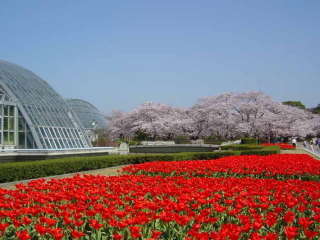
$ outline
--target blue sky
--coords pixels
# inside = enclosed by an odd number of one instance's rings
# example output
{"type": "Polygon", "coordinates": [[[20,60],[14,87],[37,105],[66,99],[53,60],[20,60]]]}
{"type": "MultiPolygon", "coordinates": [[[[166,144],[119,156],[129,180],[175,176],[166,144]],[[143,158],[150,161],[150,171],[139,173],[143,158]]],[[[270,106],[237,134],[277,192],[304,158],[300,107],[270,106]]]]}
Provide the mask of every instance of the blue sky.
{"type": "Polygon", "coordinates": [[[320,0],[270,0],[266,1],[248,0],[238,1],[222,0],[163,0],[159,1],[141,0],[68,0],[45,1],[41,0],[1,0],[0,11],[0,59],[10,61],[30,69],[44,79],[64,97],[81,98],[94,104],[102,111],[108,114],[113,108],[127,111],[146,101],[160,102],[177,106],[188,107],[195,103],[198,98],[233,91],[240,92],[254,90],[260,90],[280,101],[287,100],[301,100],[309,107],[317,105],[320,101],[320,0]]]}

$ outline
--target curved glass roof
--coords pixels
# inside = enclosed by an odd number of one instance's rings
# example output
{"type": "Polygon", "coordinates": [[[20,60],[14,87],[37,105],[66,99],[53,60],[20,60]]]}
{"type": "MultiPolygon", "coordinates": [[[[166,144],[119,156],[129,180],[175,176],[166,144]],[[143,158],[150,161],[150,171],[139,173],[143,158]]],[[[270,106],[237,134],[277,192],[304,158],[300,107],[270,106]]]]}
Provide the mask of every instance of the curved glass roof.
{"type": "Polygon", "coordinates": [[[4,61],[0,61],[0,85],[14,101],[17,105],[20,112],[25,119],[36,142],[37,148],[55,149],[72,148],[78,148],[89,147],[90,144],[78,118],[72,111],[64,99],[46,82],[32,72],[17,65],[4,61]]]}
{"type": "Polygon", "coordinates": [[[67,99],[67,102],[71,108],[78,116],[83,126],[87,129],[101,129],[106,128],[107,123],[105,118],[104,116],[95,106],[88,102],[80,99],[67,99]]]}

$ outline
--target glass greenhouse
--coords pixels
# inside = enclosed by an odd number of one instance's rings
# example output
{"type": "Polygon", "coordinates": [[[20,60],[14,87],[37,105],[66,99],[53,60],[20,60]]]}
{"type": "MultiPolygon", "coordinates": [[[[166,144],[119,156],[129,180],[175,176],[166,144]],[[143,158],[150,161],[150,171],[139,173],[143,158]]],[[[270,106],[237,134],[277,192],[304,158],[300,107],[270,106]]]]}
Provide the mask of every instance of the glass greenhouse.
{"type": "Polygon", "coordinates": [[[64,99],[49,86],[48,83],[30,71],[19,66],[5,61],[0,61],[0,147],[5,149],[9,148],[30,149],[34,148],[41,149],[67,149],[92,147],[89,139],[78,117],[72,110],[64,99]]]}
{"type": "Polygon", "coordinates": [[[74,112],[78,116],[80,120],[82,125],[85,129],[86,134],[89,138],[91,142],[93,142],[97,140],[99,136],[99,131],[96,130],[102,130],[106,128],[107,124],[105,117],[103,115],[95,106],[88,102],[80,99],[68,99],[67,102],[71,108],[74,112]]]}
{"type": "Polygon", "coordinates": [[[71,108],[74,112],[79,118],[81,122],[83,127],[86,129],[105,129],[107,124],[105,117],[103,115],[95,106],[88,102],[80,99],[67,99],[67,102],[71,108]]]}

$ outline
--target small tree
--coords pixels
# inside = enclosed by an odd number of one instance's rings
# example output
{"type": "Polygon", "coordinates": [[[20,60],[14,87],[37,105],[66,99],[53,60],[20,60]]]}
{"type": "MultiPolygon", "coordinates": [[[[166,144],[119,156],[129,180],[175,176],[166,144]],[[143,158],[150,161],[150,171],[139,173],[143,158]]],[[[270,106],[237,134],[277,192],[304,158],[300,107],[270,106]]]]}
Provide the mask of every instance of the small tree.
{"type": "Polygon", "coordinates": [[[320,114],[320,104],[318,104],[317,107],[313,108],[311,108],[311,112],[315,114],[320,114]]]}
{"type": "Polygon", "coordinates": [[[281,103],[284,103],[282,104],[288,105],[294,107],[296,107],[302,109],[306,109],[305,105],[300,101],[286,101],[281,103]]]}

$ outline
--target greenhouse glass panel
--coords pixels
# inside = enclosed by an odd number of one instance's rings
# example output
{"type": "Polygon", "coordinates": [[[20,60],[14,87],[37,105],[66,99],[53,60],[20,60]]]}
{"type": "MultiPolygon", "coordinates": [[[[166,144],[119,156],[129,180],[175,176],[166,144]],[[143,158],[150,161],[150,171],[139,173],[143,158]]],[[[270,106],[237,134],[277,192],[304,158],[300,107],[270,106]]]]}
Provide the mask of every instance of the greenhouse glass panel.
{"type": "Polygon", "coordinates": [[[90,147],[91,143],[89,142],[81,122],[76,114],[75,115],[67,102],[48,85],[48,83],[30,71],[17,65],[4,61],[0,61],[0,114],[3,114],[3,128],[0,133],[3,133],[4,144],[17,144],[21,147],[34,148],[65,148],[72,147],[66,143],[65,136],[61,134],[60,129],[65,129],[75,131],[81,134],[77,137],[76,134],[69,135],[69,138],[76,138],[79,143],[76,147],[90,147]],[[23,135],[19,136],[18,141],[14,141],[14,137],[18,132],[22,132],[29,137],[23,143],[23,135]],[[4,134],[2,131],[10,131],[13,132],[4,134]],[[15,124],[16,120],[18,123],[16,128],[15,124]],[[29,131],[28,135],[25,131],[29,131]],[[19,112],[19,114],[14,113],[19,112]]]}
{"type": "Polygon", "coordinates": [[[25,148],[26,146],[25,147],[26,144],[25,139],[26,137],[25,132],[20,132],[19,135],[19,140],[18,138],[19,143],[17,144],[19,144],[19,148],[25,148]]]}
{"type": "Polygon", "coordinates": [[[3,132],[4,138],[4,144],[7,144],[8,146],[9,142],[9,132],[3,132]]]}
{"type": "Polygon", "coordinates": [[[9,130],[9,122],[8,117],[4,117],[4,130],[9,130]]]}
{"type": "Polygon", "coordinates": [[[15,128],[14,123],[15,119],[12,117],[7,118],[9,119],[9,130],[14,130],[14,126],[15,128]]]}

